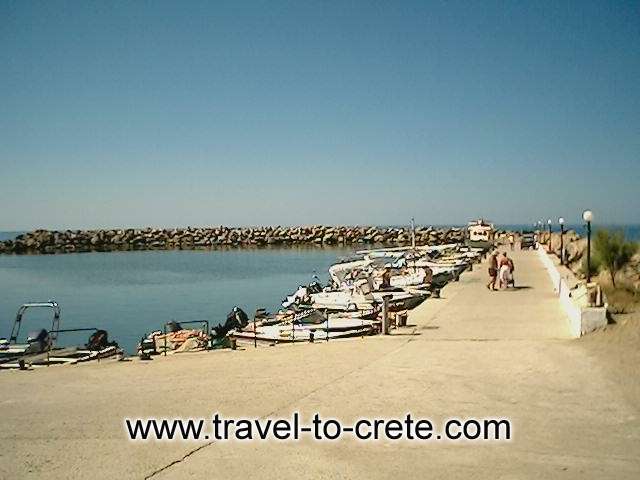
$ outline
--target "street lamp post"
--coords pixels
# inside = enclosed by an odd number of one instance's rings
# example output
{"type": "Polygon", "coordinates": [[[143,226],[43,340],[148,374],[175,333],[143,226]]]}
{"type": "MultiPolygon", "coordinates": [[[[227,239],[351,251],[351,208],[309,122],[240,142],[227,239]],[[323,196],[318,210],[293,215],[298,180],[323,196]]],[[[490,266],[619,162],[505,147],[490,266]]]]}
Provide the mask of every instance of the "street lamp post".
{"type": "Polygon", "coordinates": [[[586,223],[587,233],[587,272],[586,276],[587,280],[587,284],[591,282],[591,258],[590,260],[591,254],[591,223],[593,218],[593,214],[591,210],[584,210],[582,217],[586,223]]]}
{"type": "Polygon", "coordinates": [[[561,217],[557,220],[560,225],[560,264],[564,266],[564,246],[563,242],[564,228],[564,219],[565,218],[561,217]]]}
{"type": "Polygon", "coordinates": [[[551,227],[552,223],[551,219],[549,219],[547,220],[548,230],[548,242],[547,249],[550,254],[552,250],[551,243],[551,227]]]}

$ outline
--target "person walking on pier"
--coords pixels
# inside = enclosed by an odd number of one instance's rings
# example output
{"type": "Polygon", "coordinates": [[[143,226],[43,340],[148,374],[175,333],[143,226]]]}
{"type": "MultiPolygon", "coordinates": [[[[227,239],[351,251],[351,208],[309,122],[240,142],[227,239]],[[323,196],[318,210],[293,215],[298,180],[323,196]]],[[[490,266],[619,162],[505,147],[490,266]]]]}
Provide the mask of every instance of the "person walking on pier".
{"type": "Polygon", "coordinates": [[[490,257],[489,262],[489,266],[488,271],[490,279],[489,283],[487,284],[487,288],[492,291],[495,290],[498,272],[498,259],[497,261],[498,252],[494,252],[490,257]]]}
{"type": "Polygon", "coordinates": [[[513,284],[513,279],[512,274],[514,267],[512,260],[508,257],[506,252],[503,252],[502,256],[499,262],[499,282],[500,288],[508,288],[509,284],[513,284]]]}
{"type": "Polygon", "coordinates": [[[515,288],[515,284],[514,273],[515,268],[514,263],[511,257],[508,258],[509,274],[509,279],[506,287],[510,286],[514,288],[515,288]]]}

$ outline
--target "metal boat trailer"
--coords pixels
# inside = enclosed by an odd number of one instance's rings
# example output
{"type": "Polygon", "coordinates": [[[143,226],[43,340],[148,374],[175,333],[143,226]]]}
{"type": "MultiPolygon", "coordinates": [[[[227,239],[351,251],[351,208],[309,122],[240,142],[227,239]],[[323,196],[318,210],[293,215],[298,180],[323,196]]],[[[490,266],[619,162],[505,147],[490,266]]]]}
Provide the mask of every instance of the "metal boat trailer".
{"type": "Polygon", "coordinates": [[[6,359],[6,361],[0,360],[0,369],[24,369],[45,367],[47,366],[65,364],[75,364],[114,356],[122,352],[117,346],[110,346],[100,350],[95,350],[81,349],[77,347],[66,347],[56,348],[43,353],[28,355],[6,359]]]}

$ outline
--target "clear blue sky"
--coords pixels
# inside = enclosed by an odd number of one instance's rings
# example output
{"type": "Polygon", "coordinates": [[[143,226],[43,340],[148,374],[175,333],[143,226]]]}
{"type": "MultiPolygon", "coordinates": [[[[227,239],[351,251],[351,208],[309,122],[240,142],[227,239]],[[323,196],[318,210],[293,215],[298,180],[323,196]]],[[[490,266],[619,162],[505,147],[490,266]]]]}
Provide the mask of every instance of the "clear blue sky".
{"type": "Polygon", "coordinates": [[[481,215],[502,223],[517,223],[562,215],[574,223],[587,205],[605,223],[640,222],[640,2],[428,2],[220,2],[64,2],[50,1],[1,1],[0,7],[0,230],[65,227],[293,224],[402,224],[414,215],[419,223],[460,223],[481,215]]]}

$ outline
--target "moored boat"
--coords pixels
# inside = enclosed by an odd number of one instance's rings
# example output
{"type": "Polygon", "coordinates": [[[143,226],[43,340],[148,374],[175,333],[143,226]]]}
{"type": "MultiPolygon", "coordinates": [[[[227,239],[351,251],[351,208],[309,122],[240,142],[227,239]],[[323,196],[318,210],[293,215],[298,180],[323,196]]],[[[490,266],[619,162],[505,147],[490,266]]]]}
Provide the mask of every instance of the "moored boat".
{"type": "Polygon", "coordinates": [[[52,300],[45,302],[36,302],[23,304],[19,309],[13,324],[9,339],[0,339],[0,368],[7,369],[17,368],[22,369],[60,364],[73,364],[106,358],[123,354],[117,343],[109,341],[107,331],[96,328],[84,328],[60,329],[61,309],[58,303],[52,300]],[[43,308],[51,309],[53,313],[50,330],[41,328],[29,333],[24,343],[18,343],[19,336],[25,313],[30,309],[43,308]],[[91,332],[86,344],[78,346],[61,347],[56,344],[60,333],[78,333],[80,332],[91,332]]]}

